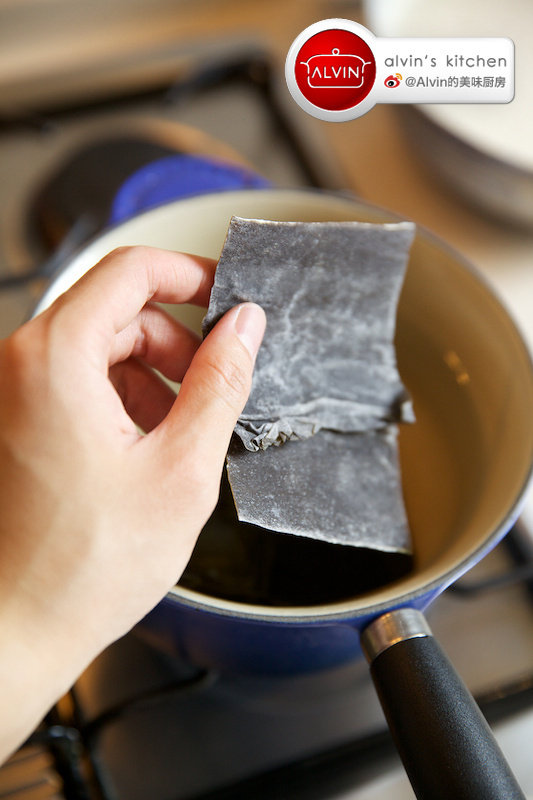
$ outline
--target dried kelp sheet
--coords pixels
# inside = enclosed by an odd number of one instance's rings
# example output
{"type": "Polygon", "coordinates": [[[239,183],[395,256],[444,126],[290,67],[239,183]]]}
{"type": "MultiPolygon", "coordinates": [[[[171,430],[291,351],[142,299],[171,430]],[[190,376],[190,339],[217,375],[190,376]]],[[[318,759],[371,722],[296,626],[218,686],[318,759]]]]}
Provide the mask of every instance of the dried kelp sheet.
{"type": "Polygon", "coordinates": [[[415,227],[409,223],[380,225],[352,222],[277,222],[232,218],[216,274],[204,328],[206,334],[224,312],[244,300],[260,303],[267,313],[267,331],[258,356],[250,398],[238,422],[228,457],[228,474],[240,519],[271,529],[339,543],[401,551],[409,550],[409,535],[401,494],[395,423],[412,420],[412,410],[397,369],[394,342],[396,310],[415,227]]]}

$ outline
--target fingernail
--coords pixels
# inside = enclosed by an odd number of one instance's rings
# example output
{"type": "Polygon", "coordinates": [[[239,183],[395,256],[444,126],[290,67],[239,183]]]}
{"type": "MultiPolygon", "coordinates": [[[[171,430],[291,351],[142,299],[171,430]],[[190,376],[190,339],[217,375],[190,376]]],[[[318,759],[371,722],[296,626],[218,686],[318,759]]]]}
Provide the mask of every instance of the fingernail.
{"type": "Polygon", "coordinates": [[[237,335],[248,351],[253,359],[255,359],[263,338],[266,325],[266,317],[265,313],[261,307],[254,303],[243,303],[235,309],[235,330],[237,335]]]}

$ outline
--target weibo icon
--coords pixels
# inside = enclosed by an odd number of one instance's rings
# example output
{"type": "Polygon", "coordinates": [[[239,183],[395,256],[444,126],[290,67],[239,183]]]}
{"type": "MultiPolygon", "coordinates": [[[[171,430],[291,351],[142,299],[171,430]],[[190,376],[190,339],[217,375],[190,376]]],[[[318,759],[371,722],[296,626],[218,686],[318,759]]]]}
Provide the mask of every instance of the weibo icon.
{"type": "Polygon", "coordinates": [[[400,84],[401,80],[403,79],[401,73],[395,73],[394,75],[390,75],[384,80],[384,85],[389,88],[397,88],[400,84]]]}

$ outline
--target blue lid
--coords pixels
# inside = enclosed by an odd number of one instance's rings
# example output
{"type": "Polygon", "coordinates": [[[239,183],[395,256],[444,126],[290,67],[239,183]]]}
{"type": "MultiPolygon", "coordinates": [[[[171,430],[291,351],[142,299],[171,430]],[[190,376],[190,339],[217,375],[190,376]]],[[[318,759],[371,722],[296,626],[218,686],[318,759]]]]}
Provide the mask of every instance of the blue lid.
{"type": "Polygon", "coordinates": [[[111,224],[121,222],[141,212],[164,203],[198,194],[249,188],[268,188],[271,183],[246,167],[217,161],[204,157],[181,154],[176,154],[156,160],[142,167],[135,172],[122,184],[113,201],[109,220],[111,224]]]}

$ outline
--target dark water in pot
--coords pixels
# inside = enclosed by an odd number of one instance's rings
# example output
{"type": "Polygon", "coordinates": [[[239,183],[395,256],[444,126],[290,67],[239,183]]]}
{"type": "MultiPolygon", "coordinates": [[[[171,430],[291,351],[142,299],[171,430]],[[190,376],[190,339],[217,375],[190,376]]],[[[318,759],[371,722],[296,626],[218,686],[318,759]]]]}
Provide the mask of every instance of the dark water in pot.
{"type": "Polygon", "coordinates": [[[180,581],[180,585],[219,598],[255,604],[275,606],[314,605],[343,600],[373,590],[402,576],[412,568],[412,558],[403,554],[385,553],[368,549],[326,543],[299,536],[268,531],[259,527],[238,521],[228,482],[224,477],[218,506],[202,532],[192,557],[180,581]]]}

